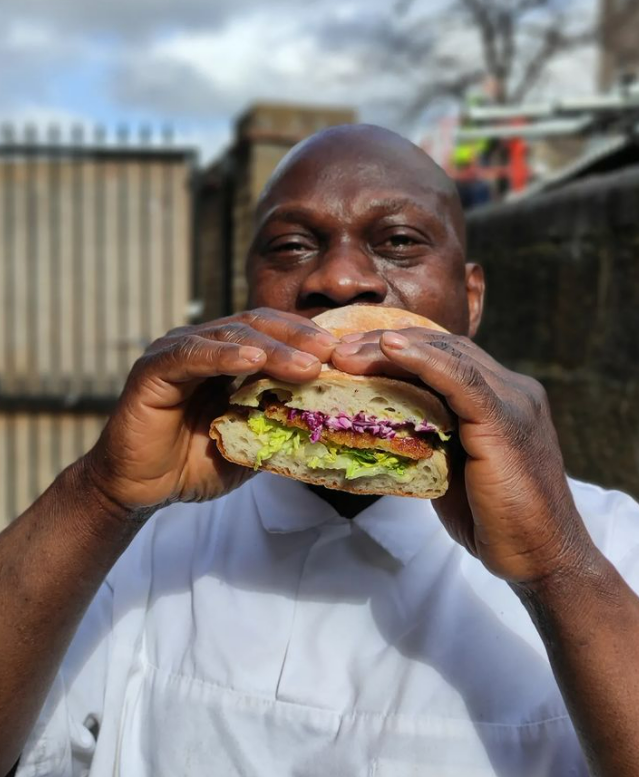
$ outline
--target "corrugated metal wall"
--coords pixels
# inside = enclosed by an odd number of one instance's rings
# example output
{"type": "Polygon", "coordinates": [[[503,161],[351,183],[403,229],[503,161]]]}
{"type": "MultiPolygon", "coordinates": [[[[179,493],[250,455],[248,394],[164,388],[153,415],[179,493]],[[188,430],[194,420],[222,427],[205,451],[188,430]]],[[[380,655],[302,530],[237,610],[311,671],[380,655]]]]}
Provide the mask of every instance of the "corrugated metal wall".
{"type": "Polygon", "coordinates": [[[71,413],[38,411],[35,407],[27,412],[0,412],[0,482],[2,489],[0,496],[1,526],[16,517],[42,493],[61,470],[88,450],[96,440],[107,417],[96,413],[71,413]]]}
{"type": "Polygon", "coordinates": [[[79,130],[66,145],[55,131],[40,143],[31,129],[20,139],[7,127],[0,137],[0,526],[22,511],[63,467],[87,449],[97,437],[109,406],[117,395],[131,365],[147,343],[170,328],[187,322],[191,288],[191,179],[194,159],[191,150],[149,145],[148,138],[135,146],[122,142],[84,144],[79,130]]]}

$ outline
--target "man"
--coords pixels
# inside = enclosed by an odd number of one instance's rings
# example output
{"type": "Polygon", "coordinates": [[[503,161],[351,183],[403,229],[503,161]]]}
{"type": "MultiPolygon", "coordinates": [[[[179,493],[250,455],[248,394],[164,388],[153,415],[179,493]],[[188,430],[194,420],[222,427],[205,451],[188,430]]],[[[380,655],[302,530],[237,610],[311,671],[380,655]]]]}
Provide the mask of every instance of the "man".
{"type": "Polygon", "coordinates": [[[326,130],[295,148],[278,168],[260,200],[248,263],[252,311],[200,326],[180,328],[153,344],[134,367],[112,418],[93,451],[68,469],[1,538],[0,774],[6,774],[20,756],[19,775],[340,775],[586,775],[639,774],[639,600],[606,555],[633,585],[638,583],[639,508],[629,498],[567,480],[543,391],[534,381],[506,370],[472,343],[482,311],[483,279],[479,266],[465,263],[463,217],[451,182],[419,149],[393,133],[375,127],[351,126],[326,130]],[[324,361],[350,373],[408,374],[442,394],[459,418],[459,436],[466,458],[448,495],[435,503],[391,497],[378,499],[310,489],[300,483],[235,467],[221,458],[207,435],[209,422],[224,406],[229,378],[261,372],[296,383],[316,378],[324,361]],[[419,329],[370,333],[341,343],[307,319],[323,310],[352,303],[405,307],[441,323],[452,335],[419,329]]]}

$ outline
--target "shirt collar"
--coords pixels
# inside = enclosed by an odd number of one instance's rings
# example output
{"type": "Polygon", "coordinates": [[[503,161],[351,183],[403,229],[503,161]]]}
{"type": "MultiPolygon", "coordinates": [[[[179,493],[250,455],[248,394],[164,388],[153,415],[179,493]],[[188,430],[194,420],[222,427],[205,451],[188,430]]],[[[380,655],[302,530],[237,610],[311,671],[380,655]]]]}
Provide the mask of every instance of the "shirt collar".
{"type": "MultiPolygon", "coordinates": [[[[442,528],[430,501],[405,497],[385,496],[375,502],[357,515],[352,522],[404,566],[421,550],[427,540],[442,528]]],[[[256,505],[264,528],[270,533],[287,533],[304,530],[330,523],[343,523],[347,521],[333,507],[299,481],[267,473],[261,473],[250,481],[256,505]]]]}

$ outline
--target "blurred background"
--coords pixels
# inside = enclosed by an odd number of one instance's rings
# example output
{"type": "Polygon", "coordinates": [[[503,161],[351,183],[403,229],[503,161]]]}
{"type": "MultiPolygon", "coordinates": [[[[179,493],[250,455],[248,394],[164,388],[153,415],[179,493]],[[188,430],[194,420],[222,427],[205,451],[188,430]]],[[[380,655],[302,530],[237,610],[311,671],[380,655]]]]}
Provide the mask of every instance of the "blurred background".
{"type": "Polygon", "coordinates": [[[570,474],[639,495],[639,0],[354,0],[313,2],[238,0],[110,0],[109,4],[74,0],[2,0],[0,18],[0,527],[22,511],[63,467],[89,448],[97,437],[133,362],[149,342],[174,326],[218,317],[244,307],[246,291],[243,269],[254,203],[272,168],[293,144],[321,127],[363,120],[396,129],[426,149],[456,181],[469,217],[469,257],[484,264],[488,278],[488,306],[479,342],[502,362],[539,378],[546,385],[570,474]]]}

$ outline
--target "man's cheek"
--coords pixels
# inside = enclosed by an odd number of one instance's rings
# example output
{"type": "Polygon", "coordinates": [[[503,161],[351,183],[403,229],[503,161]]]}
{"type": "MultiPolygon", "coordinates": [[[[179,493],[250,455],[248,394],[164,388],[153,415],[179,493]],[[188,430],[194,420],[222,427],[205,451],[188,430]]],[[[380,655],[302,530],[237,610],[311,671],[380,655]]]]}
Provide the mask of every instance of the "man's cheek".
{"type": "Polygon", "coordinates": [[[299,312],[302,316],[304,312],[296,311],[296,302],[299,286],[295,272],[275,272],[271,270],[261,269],[249,274],[248,278],[249,284],[249,307],[266,307],[289,312],[299,312]]]}

